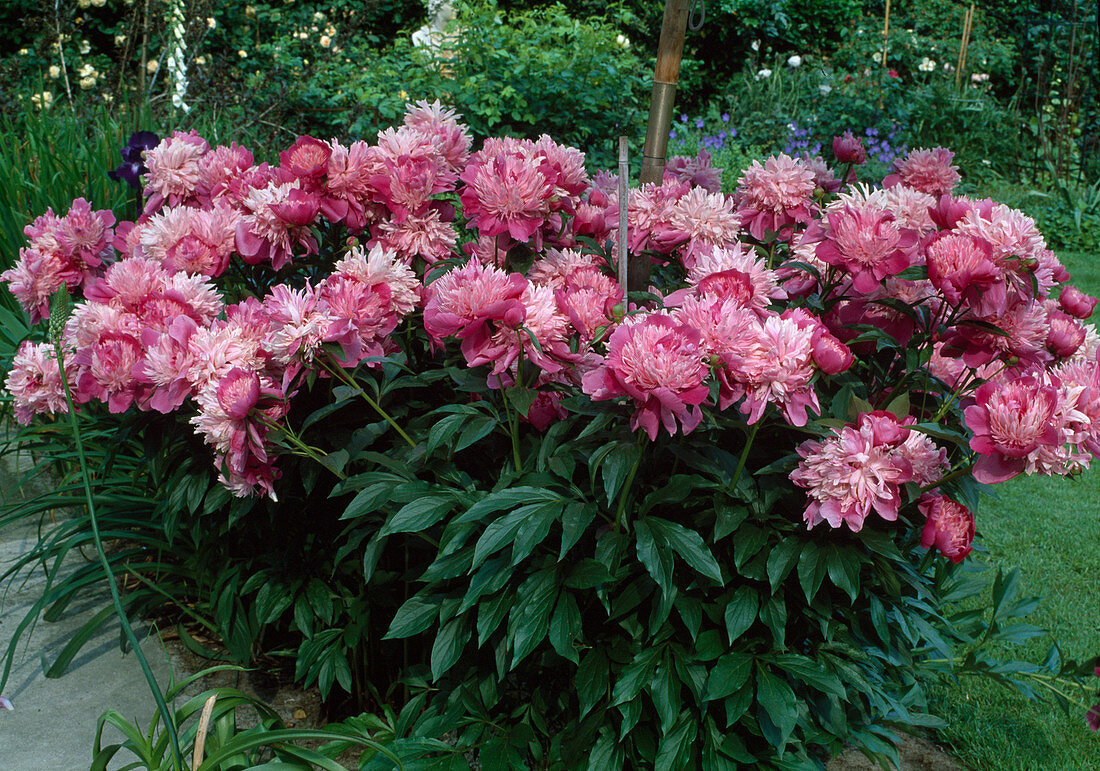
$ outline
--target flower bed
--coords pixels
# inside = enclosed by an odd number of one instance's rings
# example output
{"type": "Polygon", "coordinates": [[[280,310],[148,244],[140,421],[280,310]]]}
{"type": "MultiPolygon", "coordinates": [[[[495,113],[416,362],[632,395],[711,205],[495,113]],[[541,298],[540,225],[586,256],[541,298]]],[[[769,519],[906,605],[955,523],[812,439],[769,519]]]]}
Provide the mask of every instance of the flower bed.
{"type": "Polygon", "coordinates": [[[1039,667],[1004,669],[978,644],[1028,635],[1026,626],[1005,623],[1026,609],[1010,582],[997,581],[992,621],[950,607],[977,588],[961,564],[971,549],[979,487],[1024,473],[1077,474],[1100,448],[1100,336],[1085,321],[1097,301],[1079,293],[1028,217],[996,202],[951,195],[958,176],[947,149],[913,150],[876,189],[855,182],[864,151],[851,135],[835,141],[836,171],[819,158],[779,156],[746,168],[734,195],[723,195],[706,156],[672,161],[662,185],[631,190],[626,203],[631,270],[652,267],[649,291],[625,294],[612,264],[618,205],[614,176],[586,173],[583,153],[550,140],[489,139],[472,155],[466,129],[441,105],[420,103],[373,145],[300,138],[270,167],[236,144],[214,148],[196,134],[175,133],[145,153],[144,212],[127,223],[79,198],[63,217],[48,212],[26,229],[30,243],[3,278],[34,320],[50,319],[52,339],[22,346],[7,381],[21,422],[66,411],[65,380],[77,404],[150,415],[148,443],[185,443],[163,421],[191,427],[209,449],[214,468],[180,467],[165,494],[167,510],[228,514],[227,534],[244,522],[272,523],[261,552],[289,534],[306,540],[307,565],[257,569],[241,586],[253,624],[293,635],[299,678],[378,697],[400,679],[407,699],[388,728],[409,755],[477,751],[483,763],[699,767],[779,762],[812,768],[850,741],[871,754],[890,755],[888,725],[929,725],[922,685],[958,665],[1017,682],[1039,667]],[[83,297],[65,318],[50,301],[60,292],[83,297]],[[237,503],[209,488],[214,473],[237,503]],[[457,748],[426,739],[457,735],[457,748]]]}

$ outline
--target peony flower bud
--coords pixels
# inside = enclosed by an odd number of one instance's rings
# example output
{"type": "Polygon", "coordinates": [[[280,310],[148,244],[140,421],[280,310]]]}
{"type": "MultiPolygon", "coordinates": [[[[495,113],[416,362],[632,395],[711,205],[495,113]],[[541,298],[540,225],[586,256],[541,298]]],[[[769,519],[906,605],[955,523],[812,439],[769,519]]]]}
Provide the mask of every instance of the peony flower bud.
{"type": "Polygon", "coordinates": [[[849,369],[855,360],[850,348],[830,333],[825,332],[816,336],[812,344],[812,356],[815,364],[824,374],[833,375],[841,373],[849,369]]]}
{"type": "Polygon", "coordinates": [[[1085,341],[1085,330],[1081,323],[1067,314],[1055,310],[1049,316],[1049,327],[1046,339],[1046,347],[1056,356],[1060,358],[1066,358],[1073,355],[1085,341]]]}
{"type": "Polygon", "coordinates": [[[1059,297],[1059,302],[1063,310],[1068,314],[1080,319],[1087,319],[1092,313],[1097,303],[1097,298],[1087,295],[1072,285],[1068,285],[1063,288],[1059,297]]]}
{"type": "Polygon", "coordinates": [[[841,136],[834,137],[832,141],[832,150],[838,163],[850,163],[854,165],[860,165],[866,163],[867,155],[861,139],[853,135],[849,129],[841,136]]]}
{"type": "Polygon", "coordinates": [[[974,519],[972,513],[964,506],[942,495],[925,494],[918,505],[918,509],[927,517],[921,539],[922,548],[935,548],[954,563],[959,563],[970,553],[974,536],[974,519]]]}

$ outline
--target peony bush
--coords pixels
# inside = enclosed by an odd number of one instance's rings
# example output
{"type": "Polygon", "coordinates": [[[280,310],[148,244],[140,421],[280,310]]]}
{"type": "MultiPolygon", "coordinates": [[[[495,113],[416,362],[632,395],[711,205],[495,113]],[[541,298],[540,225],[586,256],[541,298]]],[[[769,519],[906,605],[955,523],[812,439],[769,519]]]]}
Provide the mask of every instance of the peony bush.
{"type": "Polygon", "coordinates": [[[969,668],[1021,686],[1034,665],[1003,666],[982,645],[1028,636],[1014,582],[996,579],[992,619],[954,605],[982,589],[968,566],[981,487],[1023,474],[1076,475],[1100,452],[1100,336],[1087,320],[1097,301],[1079,292],[1028,216],[996,202],[953,194],[959,175],[946,148],[913,150],[879,186],[857,177],[866,153],[851,134],[834,141],[835,160],[779,155],[745,169],[735,193],[724,195],[708,155],[670,160],[663,183],[629,190],[626,233],[617,233],[617,177],[586,171],[584,153],[551,140],[490,139],[475,151],[458,115],[422,101],[372,144],[301,137],[270,166],[239,145],[212,147],[195,133],[174,133],[143,153],[143,212],[127,223],[79,198],[62,217],[49,211],[30,224],[18,264],[1,276],[34,321],[49,319],[55,337],[22,344],[6,382],[20,422],[49,421],[66,410],[65,381],[80,409],[149,417],[150,441],[179,442],[164,421],[202,438],[207,469],[180,468],[166,493],[166,508],[232,511],[226,533],[261,514],[214,493],[213,480],[250,506],[258,498],[297,534],[323,534],[300,601],[278,565],[258,572],[240,588],[257,626],[277,626],[297,647],[298,677],[362,694],[394,711],[385,727],[406,757],[445,755],[495,766],[717,768],[749,763],[814,768],[849,743],[878,758],[892,754],[890,726],[932,726],[923,686],[941,675],[969,668]],[[632,271],[652,271],[647,291],[625,292],[611,256],[625,237],[632,271]],[[67,318],[49,318],[58,291],[79,298],[67,318]]]}

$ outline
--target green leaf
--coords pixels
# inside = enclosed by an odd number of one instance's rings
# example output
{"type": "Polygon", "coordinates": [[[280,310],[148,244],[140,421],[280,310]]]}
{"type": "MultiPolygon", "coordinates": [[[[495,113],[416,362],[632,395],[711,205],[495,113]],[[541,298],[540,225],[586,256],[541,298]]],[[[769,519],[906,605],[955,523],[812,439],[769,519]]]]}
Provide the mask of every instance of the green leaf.
{"type": "Polygon", "coordinates": [[[608,661],[605,653],[597,648],[592,648],[584,655],[576,672],[575,679],[580,709],[579,717],[583,719],[586,714],[594,707],[597,702],[607,696],[609,673],[608,661]]]}
{"type": "Polygon", "coordinates": [[[768,535],[766,531],[753,525],[749,525],[739,528],[737,538],[734,542],[734,564],[739,571],[744,563],[758,552],[768,540],[768,535]]]}
{"type": "Polygon", "coordinates": [[[526,486],[519,486],[502,490],[492,493],[474,504],[464,513],[455,520],[459,524],[479,521],[487,515],[498,511],[509,510],[521,505],[542,502],[560,501],[561,497],[558,493],[542,488],[526,486]]]}
{"type": "Polygon", "coordinates": [[[557,653],[575,664],[579,664],[579,654],[573,644],[580,634],[581,630],[581,614],[573,593],[567,591],[560,593],[556,606],[551,617],[549,629],[549,640],[557,653]]]}
{"type": "Polygon", "coordinates": [[[742,586],[735,591],[725,608],[724,617],[727,633],[731,644],[741,636],[753,623],[756,619],[759,605],[759,598],[757,592],[749,586],[742,586]]]}
{"type": "Polygon", "coordinates": [[[665,543],[658,544],[653,535],[645,519],[635,522],[636,548],[638,559],[665,594],[671,589],[672,583],[673,561],[671,552],[665,543]]]}
{"type": "Polygon", "coordinates": [[[383,639],[394,639],[405,638],[423,632],[434,622],[439,612],[440,602],[439,598],[415,595],[407,600],[397,611],[383,639]]]}
{"type": "Polygon", "coordinates": [[[788,684],[782,679],[771,673],[765,667],[757,665],[757,703],[779,732],[779,752],[796,726],[798,713],[796,696],[788,684]]]}
{"type": "Polygon", "coordinates": [[[771,630],[776,648],[781,649],[785,648],[785,627],[787,619],[787,610],[782,592],[773,595],[761,605],[759,613],[761,621],[771,630]]]}
{"type": "Polygon", "coordinates": [[[399,482],[393,481],[375,483],[359,491],[345,509],[340,519],[345,520],[358,518],[374,512],[384,503],[390,500],[392,491],[399,482]]]}
{"type": "Polygon", "coordinates": [[[644,686],[651,680],[656,669],[660,648],[650,647],[644,649],[636,654],[633,660],[622,672],[616,681],[612,694],[611,706],[617,706],[633,700],[638,696],[644,686]]]}
{"type": "Polygon", "coordinates": [[[674,551],[693,569],[712,580],[719,585],[723,584],[721,568],[699,534],[695,531],[673,522],[655,517],[647,517],[645,520],[658,538],[663,538],[674,551]]]}
{"type": "Polygon", "coordinates": [[[739,652],[732,652],[722,656],[711,669],[707,680],[706,695],[706,700],[710,701],[723,699],[739,690],[748,680],[751,673],[753,659],[751,655],[739,652]]]}
{"type": "Polygon", "coordinates": [[[559,554],[559,561],[563,560],[566,555],[579,540],[594,519],[597,513],[596,505],[575,502],[567,505],[564,510],[562,517],[562,535],[561,548],[559,554]]]}
{"type": "Polygon", "coordinates": [[[478,416],[468,419],[455,444],[454,452],[460,452],[487,436],[497,427],[498,423],[495,419],[485,416],[478,416]]]}
{"type": "Polygon", "coordinates": [[[773,593],[796,565],[803,543],[792,536],[788,536],[769,553],[767,563],[767,573],[773,593]]]}
{"type": "Polygon", "coordinates": [[[553,569],[547,569],[530,576],[519,588],[516,593],[516,604],[510,616],[509,633],[513,640],[512,669],[524,658],[547,636],[550,615],[558,590],[553,569]]]}
{"type": "Polygon", "coordinates": [[[827,550],[827,556],[828,574],[832,583],[848,594],[853,603],[858,595],[859,583],[859,557],[852,549],[841,549],[835,546],[830,546],[827,550]]]}
{"type": "Polygon", "coordinates": [[[638,462],[642,454],[642,449],[633,443],[623,443],[617,445],[607,453],[602,463],[601,472],[608,506],[613,505],[626,478],[636,462],[638,462]]]}
{"type": "Polygon", "coordinates": [[[779,654],[770,658],[776,665],[797,679],[808,683],[813,687],[823,692],[844,698],[846,692],[843,684],[838,676],[820,663],[808,657],[797,654],[779,654]]]}
{"type": "Polygon", "coordinates": [[[428,496],[408,503],[388,518],[379,535],[384,537],[395,533],[410,532],[420,532],[439,522],[455,505],[455,500],[448,496],[428,496]]]}
{"type": "Polygon", "coordinates": [[[822,552],[818,546],[810,541],[804,544],[799,558],[798,567],[799,582],[804,592],[807,602],[812,603],[822,583],[827,571],[826,561],[822,552]]]}
{"type": "Polygon", "coordinates": [[[513,545],[511,563],[513,567],[532,553],[535,547],[544,541],[553,523],[556,522],[562,511],[562,506],[559,502],[537,507],[521,525],[513,545]]]}
{"type": "Polygon", "coordinates": [[[694,765],[692,758],[697,754],[691,751],[692,744],[695,740],[698,728],[698,723],[690,712],[685,712],[672,730],[661,738],[654,766],[655,771],[670,771],[675,768],[687,768],[694,765]]]}
{"type": "Polygon", "coordinates": [[[470,632],[465,622],[465,617],[460,617],[450,620],[440,631],[434,642],[430,656],[430,665],[433,681],[437,680],[457,662],[466,643],[470,637],[470,632]]]}
{"type": "Polygon", "coordinates": [[[512,387],[507,390],[507,399],[516,412],[525,416],[529,413],[531,406],[537,397],[538,393],[536,389],[521,387],[512,387]]]}
{"type": "Polygon", "coordinates": [[[550,508],[554,513],[562,507],[559,499],[549,503],[535,503],[520,507],[508,514],[490,523],[486,528],[477,542],[470,570],[476,569],[487,557],[508,544],[514,541],[518,532],[533,515],[537,515],[541,509],[550,508]]]}

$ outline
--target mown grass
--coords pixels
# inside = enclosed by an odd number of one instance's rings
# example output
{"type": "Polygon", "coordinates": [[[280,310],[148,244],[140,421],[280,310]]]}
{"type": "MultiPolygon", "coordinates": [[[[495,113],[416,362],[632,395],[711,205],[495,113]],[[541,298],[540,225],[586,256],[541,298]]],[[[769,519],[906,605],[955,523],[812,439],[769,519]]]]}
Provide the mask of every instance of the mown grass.
{"type": "MultiPolygon", "coordinates": [[[[1060,644],[1064,659],[1085,660],[1100,654],[1100,469],[1094,469],[1075,479],[1020,477],[992,489],[998,499],[984,499],[985,505],[976,515],[980,540],[987,552],[976,556],[1004,569],[1020,567],[1024,593],[1043,598],[1031,621],[1048,630],[1050,635],[1030,641],[1024,648],[1011,651],[1013,657],[1041,663],[1053,641],[1060,644]]],[[[938,712],[948,723],[941,735],[962,763],[973,768],[1026,771],[1100,768],[1100,736],[1086,728],[1084,707],[1068,715],[1054,705],[1030,701],[1018,693],[986,681],[968,678],[938,692],[938,712]]],[[[1100,256],[1081,252],[1061,255],[1077,286],[1092,295],[1100,294],[1100,256]]]]}

